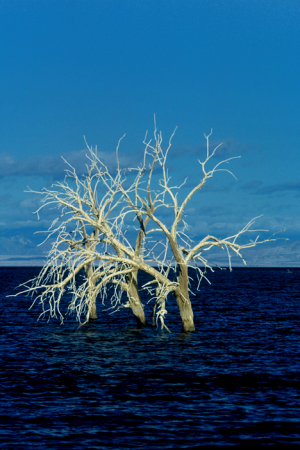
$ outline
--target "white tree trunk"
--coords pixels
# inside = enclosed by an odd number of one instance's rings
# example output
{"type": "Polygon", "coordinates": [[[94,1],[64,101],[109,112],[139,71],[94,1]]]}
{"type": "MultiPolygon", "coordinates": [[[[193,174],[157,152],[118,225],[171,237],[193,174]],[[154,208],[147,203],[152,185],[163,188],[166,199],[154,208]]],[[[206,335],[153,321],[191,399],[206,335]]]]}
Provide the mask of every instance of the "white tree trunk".
{"type": "Polygon", "coordinates": [[[95,287],[95,283],[93,279],[93,270],[92,263],[85,265],[85,270],[86,276],[88,280],[89,285],[88,290],[88,297],[89,295],[88,302],[88,308],[89,312],[88,313],[88,317],[89,321],[91,320],[95,320],[98,318],[97,313],[96,303],[96,299],[93,295],[93,291],[95,287]]]}
{"type": "Polygon", "coordinates": [[[188,284],[188,271],[187,267],[181,267],[179,275],[179,282],[178,289],[174,293],[175,298],[180,311],[180,315],[184,332],[189,332],[195,330],[193,314],[192,305],[189,297],[188,284]]]}
{"type": "Polygon", "coordinates": [[[138,288],[137,279],[137,271],[129,275],[128,280],[128,294],[129,298],[130,306],[135,317],[137,322],[138,326],[146,326],[147,322],[145,316],[144,309],[140,299],[138,288]]]}

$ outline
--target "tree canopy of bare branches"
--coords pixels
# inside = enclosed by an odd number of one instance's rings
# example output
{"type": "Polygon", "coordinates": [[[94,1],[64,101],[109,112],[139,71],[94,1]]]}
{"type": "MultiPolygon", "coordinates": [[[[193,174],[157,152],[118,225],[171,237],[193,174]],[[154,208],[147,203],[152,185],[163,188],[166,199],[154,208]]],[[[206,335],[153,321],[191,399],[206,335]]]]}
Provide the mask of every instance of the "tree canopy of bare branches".
{"type": "Polygon", "coordinates": [[[252,226],[255,219],[251,220],[244,228],[232,236],[218,237],[209,235],[198,241],[192,241],[184,212],[192,198],[197,196],[202,187],[221,170],[233,175],[225,166],[233,157],[217,163],[210,169],[207,169],[219,146],[210,151],[210,134],[206,136],[206,155],[198,160],[199,168],[195,175],[196,182],[189,191],[184,183],[178,186],[172,184],[167,162],[175,130],[164,150],[162,136],[155,125],[153,140],[146,135],[144,141],[145,150],[140,164],[130,168],[121,168],[119,160],[120,139],[116,151],[116,169],[110,170],[98,156],[97,149],[87,145],[87,161],[85,174],[80,177],[66,160],[66,173],[64,181],[54,183],[50,189],[45,188],[40,191],[30,191],[41,196],[41,206],[36,212],[38,218],[43,208],[54,208],[57,213],[45,236],[45,241],[50,240],[51,248],[47,256],[47,261],[37,277],[24,284],[20,292],[31,295],[34,301],[41,304],[43,316],[59,317],[62,323],[67,313],[75,313],[80,325],[97,318],[100,304],[108,304],[113,311],[126,307],[131,310],[140,326],[148,325],[140,296],[141,290],[145,290],[154,303],[152,324],[159,323],[162,329],[169,329],[166,324],[166,301],[176,300],[179,309],[183,330],[187,332],[195,330],[192,304],[190,278],[198,279],[198,290],[203,277],[209,282],[208,273],[216,267],[207,257],[210,250],[218,247],[228,252],[229,264],[232,252],[244,261],[241,251],[276,239],[272,236],[265,239],[249,240],[245,243],[239,243],[241,236],[253,231],[252,226]],[[138,271],[143,271],[151,277],[151,281],[143,285],[139,285],[138,271]],[[69,296],[67,311],[61,310],[63,296],[69,296]],[[166,224],[162,217],[167,217],[171,223],[166,224]],[[183,198],[178,199],[185,186],[183,198]]]}

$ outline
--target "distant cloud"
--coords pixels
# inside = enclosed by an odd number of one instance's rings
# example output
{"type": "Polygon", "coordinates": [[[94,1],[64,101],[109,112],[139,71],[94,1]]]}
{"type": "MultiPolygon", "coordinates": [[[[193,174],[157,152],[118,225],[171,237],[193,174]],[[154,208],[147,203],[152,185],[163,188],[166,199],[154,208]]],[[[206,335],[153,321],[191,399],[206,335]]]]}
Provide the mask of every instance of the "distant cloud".
{"type": "Polygon", "coordinates": [[[208,192],[229,192],[233,190],[236,186],[236,183],[230,181],[225,184],[223,183],[218,186],[208,185],[203,186],[203,191],[208,192]]]}
{"type": "Polygon", "coordinates": [[[262,188],[259,189],[258,193],[265,194],[276,192],[281,191],[279,192],[295,190],[296,191],[300,191],[300,181],[295,181],[293,182],[279,183],[274,185],[266,186],[262,188]]]}
{"type": "MultiPolygon", "coordinates": [[[[237,141],[233,138],[227,138],[223,140],[210,141],[210,155],[219,144],[220,146],[216,151],[214,157],[221,160],[237,156],[239,156],[244,153],[249,152],[251,148],[242,143],[237,141]]],[[[189,145],[174,146],[170,152],[170,156],[182,156],[188,154],[193,155],[197,155],[200,160],[203,160],[206,155],[207,149],[205,139],[202,144],[198,146],[187,146],[189,145]]]]}
{"type": "Polygon", "coordinates": [[[9,222],[0,222],[1,230],[6,229],[12,230],[33,229],[48,229],[51,224],[53,219],[51,220],[44,219],[40,220],[16,220],[9,222]]]}
{"type": "Polygon", "coordinates": [[[39,196],[35,196],[33,197],[29,197],[25,199],[20,202],[20,206],[23,210],[23,208],[28,208],[32,211],[37,210],[41,205],[41,197],[39,196]]]}
{"type": "Polygon", "coordinates": [[[270,194],[275,192],[294,191],[300,191],[300,181],[294,181],[282,183],[279,183],[267,186],[263,186],[263,183],[260,181],[252,181],[241,186],[241,189],[252,191],[256,194],[270,194]]]}
{"type": "MultiPolygon", "coordinates": [[[[19,176],[34,176],[38,175],[43,176],[55,176],[57,179],[63,177],[68,166],[61,157],[57,155],[49,156],[39,155],[41,156],[32,156],[28,158],[15,159],[6,153],[0,153],[0,177],[19,176]]],[[[88,153],[88,149],[83,149],[83,150],[67,152],[61,155],[63,158],[74,167],[78,175],[83,174],[86,170],[86,165],[90,161],[85,157],[88,153]]],[[[98,152],[98,157],[108,166],[109,170],[113,172],[116,167],[116,158],[115,153],[98,152]]],[[[129,167],[133,165],[131,158],[121,155],[120,158],[120,163],[121,167],[129,167]]]]}
{"type": "MultiPolygon", "coordinates": [[[[268,243],[248,249],[244,249],[241,253],[246,262],[246,266],[244,264],[241,258],[240,258],[231,252],[231,263],[233,267],[284,267],[282,268],[293,267],[300,267],[300,240],[294,241],[280,241],[268,243]]],[[[209,261],[225,267],[229,265],[227,252],[221,249],[216,248],[204,255],[209,261]]]]}
{"type": "Polygon", "coordinates": [[[244,190],[248,190],[250,191],[257,190],[263,185],[262,181],[257,180],[253,180],[253,181],[243,184],[240,188],[244,190]]]}
{"type": "Polygon", "coordinates": [[[250,147],[242,143],[237,141],[233,138],[227,138],[227,139],[215,143],[214,142],[210,149],[214,149],[214,148],[221,143],[223,144],[216,150],[215,156],[221,159],[226,159],[232,157],[238,156],[242,154],[250,151],[250,147]]]}
{"type": "MultiPolygon", "coordinates": [[[[64,163],[62,159],[58,156],[38,156],[20,159],[13,159],[12,157],[8,157],[4,152],[0,156],[0,177],[13,176],[22,176],[63,174],[64,168],[64,163]]],[[[82,151],[77,152],[76,158],[69,158],[77,160],[80,159],[82,151]]],[[[73,156],[72,154],[68,156],[73,156]]]]}
{"type": "MultiPolygon", "coordinates": [[[[65,171],[68,167],[62,157],[75,169],[78,175],[86,172],[86,165],[89,161],[86,157],[89,153],[87,148],[80,150],[66,152],[61,155],[37,155],[26,158],[15,158],[5,152],[0,153],[0,178],[10,177],[33,176],[46,176],[59,179],[63,178],[65,171]]],[[[245,145],[237,142],[232,138],[226,138],[217,150],[214,158],[217,160],[226,159],[231,157],[238,156],[248,150],[245,145]]],[[[195,164],[197,159],[204,160],[206,153],[206,146],[205,142],[200,146],[174,146],[170,152],[169,159],[169,163],[172,164],[172,158],[181,157],[186,154],[195,155],[195,164]]],[[[125,168],[137,167],[144,154],[141,152],[137,161],[136,154],[120,153],[120,167],[125,168]]],[[[116,157],[115,152],[111,152],[98,151],[98,158],[107,165],[111,173],[114,173],[116,169],[116,157]]],[[[210,146],[212,152],[215,147],[222,142],[213,140],[210,146]]]]}
{"type": "Polygon", "coordinates": [[[36,243],[22,235],[17,234],[10,237],[0,236],[0,255],[31,255],[35,255],[42,252],[37,247],[36,243]]]}
{"type": "Polygon", "coordinates": [[[203,216],[212,217],[216,217],[214,216],[220,217],[221,213],[223,215],[227,215],[231,213],[232,213],[232,208],[226,207],[221,204],[212,204],[208,206],[202,206],[198,208],[193,207],[191,208],[187,208],[184,213],[188,216],[194,216],[199,214],[200,213],[202,217],[203,216]]]}

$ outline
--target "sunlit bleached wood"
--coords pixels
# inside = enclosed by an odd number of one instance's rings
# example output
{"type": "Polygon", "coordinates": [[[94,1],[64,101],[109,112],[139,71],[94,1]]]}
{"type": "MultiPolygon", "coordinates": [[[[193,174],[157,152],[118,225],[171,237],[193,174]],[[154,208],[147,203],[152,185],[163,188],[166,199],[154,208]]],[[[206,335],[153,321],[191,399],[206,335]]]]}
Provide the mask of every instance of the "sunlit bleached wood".
{"type": "Polygon", "coordinates": [[[51,247],[47,261],[37,277],[24,284],[21,292],[32,295],[35,303],[40,303],[42,308],[41,316],[57,317],[63,322],[66,313],[62,309],[65,303],[67,313],[74,313],[81,325],[97,318],[97,305],[100,301],[112,314],[125,307],[131,309],[139,325],[147,325],[143,304],[139,293],[143,290],[154,304],[152,324],[171,332],[166,324],[167,302],[174,295],[178,306],[184,332],[195,330],[191,298],[195,293],[191,291],[191,279],[198,279],[197,291],[203,278],[209,282],[209,273],[219,266],[209,259],[209,251],[217,247],[227,251],[230,270],[232,253],[244,260],[242,253],[246,249],[274,240],[274,236],[260,240],[256,238],[241,245],[239,238],[248,233],[264,231],[252,229],[255,219],[251,220],[244,228],[235,234],[224,238],[209,235],[197,242],[191,239],[185,215],[185,210],[189,202],[217,172],[225,171],[234,176],[224,165],[234,158],[229,158],[214,165],[211,170],[207,167],[221,143],[210,152],[210,139],[212,132],[206,136],[206,155],[204,161],[199,160],[201,179],[186,194],[186,179],[182,184],[171,183],[167,162],[175,132],[170,137],[166,149],[162,148],[162,135],[155,125],[153,141],[148,139],[146,134],[144,141],[145,148],[141,163],[126,170],[121,169],[119,158],[120,138],[116,151],[116,169],[111,171],[98,156],[97,150],[87,145],[87,162],[85,175],[79,177],[74,168],[66,161],[67,167],[65,181],[54,183],[51,188],[38,191],[28,190],[41,196],[42,205],[36,212],[38,217],[44,208],[53,208],[58,213],[45,235],[44,241],[51,240],[51,247]],[[148,274],[152,280],[139,286],[138,274],[140,270],[148,274]],[[163,217],[162,212],[171,217],[171,226],[163,217]],[[184,191],[186,196],[180,199],[184,191]],[[127,299],[124,303],[124,292],[127,299]]]}
{"type": "MultiPolygon", "coordinates": [[[[206,140],[206,157],[204,161],[198,160],[202,174],[201,180],[187,193],[180,203],[178,199],[180,191],[185,184],[186,180],[180,185],[172,184],[167,165],[167,157],[170,151],[175,130],[171,136],[165,150],[162,147],[162,134],[157,129],[155,123],[154,140],[147,140],[147,133],[144,141],[146,158],[150,158],[151,171],[149,175],[146,198],[140,191],[136,191],[136,197],[143,206],[145,216],[150,218],[154,224],[153,228],[147,230],[146,235],[162,232],[167,240],[166,248],[170,249],[172,254],[167,262],[166,253],[162,260],[161,255],[152,257],[163,274],[165,266],[171,268],[175,273],[176,288],[172,291],[176,299],[179,308],[184,331],[194,331],[193,311],[190,296],[190,278],[189,273],[193,273],[193,278],[198,277],[198,290],[203,277],[209,282],[206,271],[213,271],[216,265],[203,255],[216,246],[227,251],[230,271],[231,269],[231,252],[241,258],[244,264],[246,264],[241,252],[246,249],[275,240],[273,235],[261,241],[258,236],[254,241],[250,240],[245,245],[237,242],[238,238],[247,233],[268,230],[254,230],[250,227],[254,224],[255,219],[251,220],[245,227],[234,235],[226,238],[221,238],[209,235],[199,242],[195,242],[188,236],[188,226],[184,219],[184,211],[188,203],[217,172],[224,171],[235,177],[231,171],[222,166],[239,157],[231,157],[215,164],[211,170],[207,168],[208,164],[222,144],[217,145],[211,153],[209,140],[212,134],[212,129],[209,135],[204,135],[206,140]],[[172,211],[172,226],[168,228],[159,216],[159,207],[172,211]],[[157,186],[151,188],[153,170],[153,164],[160,169],[161,176],[157,186]],[[151,192],[155,192],[155,207],[150,208],[153,203],[151,192]]],[[[169,292],[163,283],[160,287],[160,294],[155,293],[161,307],[161,318],[165,316],[165,300],[169,292]]]]}
{"type": "Polygon", "coordinates": [[[140,298],[137,276],[139,270],[143,270],[155,279],[157,285],[167,285],[170,291],[176,286],[152,266],[153,261],[146,259],[151,252],[145,250],[144,240],[146,227],[150,217],[143,217],[137,203],[137,191],[145,170],[143,164],[135,169],[137,174],[133,182],[128,184],[124,171],[121,171],[118,156],[120,140],[117,149],[117,170],[113,177],[107,167],[97,156],[97,151],[88,146],[88,156],[87,174],[80,178],[73,167],[67,162],[66,176],[63,182],[55,182],[51,189],[45,188],[41,191],[28,190],[41,196],[42,206],[35,212],[38,216],[45,207],[56,207],[59,213],[46,233],[45,241],[54,238],[47,261],[37,278],[23,285],[23,293],[31,294],[42,307],[42,316],[57,317],[63,322],[64,316],[61,310],[62,298],[69,297],[68,312],[75,312],[78,321],[84,324],[90,320],[97,318],[96,299],[100,298],[104,302],[109,296],[109,307],[115,311],[122,306],[121,301],[123,290],[128,296],[128,305],[132,310],[139,324],[146,325],[144,310],[140,298]],[[125,221],[130,214],[135,216],[139,225],[136,231],[135,246],[126,238],[125,221]],[[76,280],[84,269],[85,275],[80,281],[76,280]]]}

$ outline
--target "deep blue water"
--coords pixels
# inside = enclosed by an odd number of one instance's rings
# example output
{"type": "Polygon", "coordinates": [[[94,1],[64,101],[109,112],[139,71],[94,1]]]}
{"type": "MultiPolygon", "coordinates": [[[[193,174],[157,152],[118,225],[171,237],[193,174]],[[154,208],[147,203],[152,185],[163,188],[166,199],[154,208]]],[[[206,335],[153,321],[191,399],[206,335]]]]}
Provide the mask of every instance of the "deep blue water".
{"type": "MultiPolygon", "coordinates": [[[[193,299],[196,333],[182,334],[177,307],[170,302],[166,322],[172,333],[161,332],[151,327],[139,330],[127,308],[113,315],[99,311],[99,320],[79,329],[71,318],[62,326],[56,321],[36,321],[40,311],[38,306],[29,311],[30,301],[27,297],[6,298],[18,284],[33,277],[37,272],[37,268],[0,268],[1,296],[0,338],[1,358],[0,397],[0,446],[4,449],[189,449],[201,448],[205,446],[230,447],[289,444],[300,448],[300,269],[260,269],[236,269],[216,272],[210,276],[213,285],[203,284],[199,295],[193,299]]],[[[150,321],[151,307],[146,306],[146,311],[150,321]]]]}

